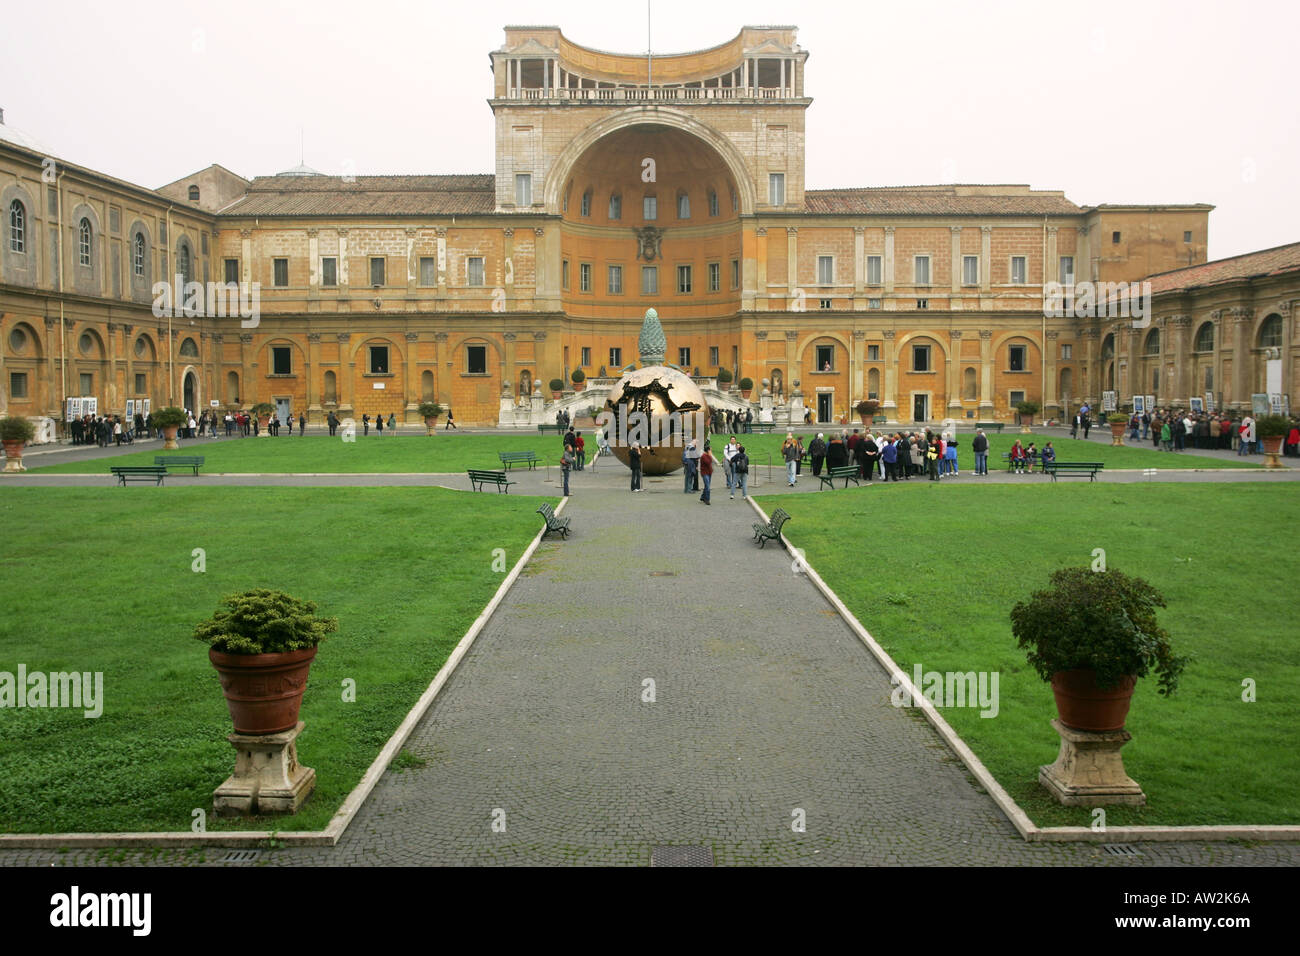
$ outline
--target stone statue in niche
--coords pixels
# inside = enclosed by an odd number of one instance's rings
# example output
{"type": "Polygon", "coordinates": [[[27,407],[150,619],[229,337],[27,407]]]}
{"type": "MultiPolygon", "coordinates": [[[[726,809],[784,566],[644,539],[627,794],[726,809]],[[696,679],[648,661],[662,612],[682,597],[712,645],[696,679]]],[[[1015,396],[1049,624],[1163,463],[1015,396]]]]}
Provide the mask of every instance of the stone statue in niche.
{"type": "Polygon", "coordinates": [[[530,370],[524,370],[520,376],[519,397],[520,403],[526,403],[532,392],[533,381],[530,370]]]}

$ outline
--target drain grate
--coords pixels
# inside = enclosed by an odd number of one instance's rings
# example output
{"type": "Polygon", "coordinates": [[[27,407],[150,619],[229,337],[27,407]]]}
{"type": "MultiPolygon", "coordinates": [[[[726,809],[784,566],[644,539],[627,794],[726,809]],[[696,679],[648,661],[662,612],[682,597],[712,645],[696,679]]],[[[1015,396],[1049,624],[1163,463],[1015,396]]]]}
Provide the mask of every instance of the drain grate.
{"type": "Polygon", "coordinates": [[[220,862],[225,863],[247,863],[256,861],[260,858],[262,851],[255,849],[240,849],[228,851],[221,859],[220,862]]]}
{"type": "Polygon", "coordinates": [[[651,867],[690,867],[694,866],[709,867],[715,866],[711,847],[699,845],[653,847],[651,861],[651,867]]]}
{"type": "Polygon", "coordinates": [[[1110,844],[1108,845],[1102,845],[1101,849],[1107,854],[1114,856],[1127,857],[1131,857],[1140,856],[1141,854],[1134,846],[1123,844],[1110,844]]]}

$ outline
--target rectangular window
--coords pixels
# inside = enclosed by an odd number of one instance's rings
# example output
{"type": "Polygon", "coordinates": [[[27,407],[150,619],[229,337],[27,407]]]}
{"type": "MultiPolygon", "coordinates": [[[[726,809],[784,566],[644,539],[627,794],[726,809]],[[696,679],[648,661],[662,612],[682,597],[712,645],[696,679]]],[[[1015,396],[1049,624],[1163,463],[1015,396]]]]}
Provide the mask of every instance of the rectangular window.
{"type": "Polygon", "coordinates": [[[915,300],[916,304],[916,308],[919,310],[924,310],[928,309],[928,298],[919,298],[915,300]]]}
{"type": "Polygon", "coordinates": [[[621,195],[615,194],[610,196],[608,218],[611,220],[621,220],[621,195]]]}
{"type": "Polygon", "coordinates": [[[1184,231],[1183,236],[1183,243],[1192,243],[1192,231],[1184,231]]]}
{"type": "Polygon", "coordinates": [[[1064,360],[1068,360],[1072,358],[1072,344],[1061,344],[1061,358],[1064,360]]]}
{"type": "Polygon", "coordinates": [[[1011,345],[1009,348],[1009,370],[1015,372],[1025,371],[1027,359],[1027,347],[1023,345],[1011,345]]]}
{"type": "Polygon", "coordinates": [[[281,288],[288,286],[288,262],[287,258],[275,258],[273,261],[273,286],[281,288]]]}
{"type": "Polygon", "coordinates": [[[830,310],[833,306],[833,299],[827,298],[823,298],[819,300],[819,308],[823,310],[830,310]]]}
{"type": "Polygon", "coordinates": [[[28,384],[27,373],[23,372],[11,372],[10,377],[10,397],[14,399],[26,399],[28,396],[28,384]]]}
{"type": "Polygon", "coordinates": [[[432,287],[437,285],[437,275],[436,258],[432,257],[420,257],[419,264],[419,280],[421,286],[432,287]]]}
{"type": "Polygon", "coordinates": [[[740,285],[740,263],[738,259],[733,259],[731,262],[731,289],[738,289],[740,285]]]}
{"type": "Polygon", "coordinates": [[[708,291],[711,293],[720,291],[720,263],[708,263],[708,291]]]}
{"type": "Polygon", "coordinates": [[[1066,286],[1074,284],[1074,256],[1059,256],[1059,283],[1066,286]]]}
{"type": "Polygon", "coordinates": [[[569,260],[562,260],[561,278],[562,282],[562,288],[566,290],[570,289],[570,275],[569,260]]]}
{"type": "Polygon", "coordinates": [[[719,347],[714,346],[709,348],[709,363],[710,367],[719,367],[719,347]]]}
{"type": "Polygon", "coordinates": [[[146,373],[135,373],[135,393],[138,395],[144,394],[147,390],[146,377],[146,373]]]}
{"type": "Polygon", "coordinates": [[[589,263],[580,263],[579,269],[580,277],[580,281],[579,292],[588,293],[592,291],[592,265],[589,263]]]}
{"type": "Polygon", "coordinates": [[[866,261],[866,283],[870,285],[882,285],[882,257],[878,255],[868,255],[866,261]]]}
{"type": "Polygon", "coordinates": [[[622,367],[621,354],[621,348],[610,348],[609,353],[609,369],[617,369],[622,367]]]}
{"type": "Polygon", "coordinates": [[[93,373],[80,373],[80,384],[81,394],[88,397],[94,393],[94,378],[93,373]]]}
{"type": "Polygon", "coordinates": [[[607,272],[607,277],[608,293],[612,295],[621,295],[623,292],[623,269],[621,265],[609,265],[607,272]]]}
{"type": "Polygon", "coordinates": [[[832,256],[827,255],[825,256],[818,256],[817,263],[817,281],[819,285],[832,285],[834,282],[834,260],[832,256]]]}
{"type": "Polygon", "coordinates": [[[389,371],[389,350],[387,346],[369,346],[369,370],[371,374],[387,374],[389,371]]]}
{"type": "Polygon", "coordinates": [[[1022,390],[1014,390],[1009,392],[1009,404],[1013,407],[1025,400],[1025,392],[1022,390]]]}
{"type": "Polygon", "coordinates": [[[591,199],[591,191],[587,190],[582,194],[580,205],[580,215],[583,217],[590,217],[591,199]]]}
{"type": "Polygon", "coordinates": [[[912,348],[912,371],[917,372],[927,372],[931,370],[930,363],[930,346],[926,345],[914,345],[912,348]]]}
{"type": "Polygon", "coordinates": [[[873,344],[867,346],[867,361],[876,362],[880,360],[880,346],[873,344]]]}
{"type": "Polygon", "coordinates": [[[487,374],[487,345],[471,345],[466,347],[466,374],[487,374]]]}
{"type": "Polygon", "coordinates": [[[581,357],[580,365],[583,367],[589,367],[591,364],[591,351],[590,347],[581,347],[580,353],[581,357]]]}
{"type": "Polygon", "coordinates": [[[930,257],[927,255],[919,255],[914,257],[914,281],[916,285],[929,285],[931,280],[930,277],[930,257]]]}
{"type": "Polygon", "coordinates": [[[224,260],[224,282],[229,283],[239,283],[239,260],[228,258],[224,260]]]}
{"type": "Polygon", "coordinates": [[[530,206],[532,202],[531,193],[531,174],[525,173],[515,174],[515,202],[516,206],[530,206]]]}
{"type": "Polygon", "coordinates": [[[816,346],[816,370],[823,372],[833,371],[834,347],[827,345],[816,346]]]}
{"type": "Polygon", "coordinates": [[[769,204],[774,205],[784,205],[785,201],[785,178],[784,173],[771,173],[769,176],[769,204]]]}
{"type": "Polygon", "coordinates": [[[717,217],[719,214],[719,205],[717,195],[715,191],[710,190],[708,194],[708,201],[709,217],[717,217]]]}
{"type": "Polygon", "coordinates": [[[974,255],[965,255],[962,260],[963,275],[962,276],[962,284],[965,286],[977,286],[979,283],[979,257],[974,255]]]}
{"type": "Polygon", "coordinates": [[[689,347],[679,348],[679,359],[678,366],[685,368],[689,368],[691,361],[691,353],[689,347]]]}
{"type": "Polygon", "coordinates": [[[1121,231],[1114,231],[1112,234],[1112,244],[1120,244],[1121,240],[1121,231]]]}
{"type": "Polygon", "coordinates": [[[643,219],[647,221],[652,221],[657,219],[657,196],[645,196],[643,199],[643,219]]]}
{"type": "Polygon", "coordinates": [[[641,295],[654,295],[658,294],[658,269],[654,266],[643,266],[641,272],[641,295]]]}
{"type": "Polygon", "coordinates": [[[485,283],[484,257],[467,257],[467,285],[474,287],[482,287],[485,283]]]}
{"type": "Polygon", "coordinates": [[[689,195],[685,193],[680,193],[677,198],[677,215],[678,219],[690,219],[690,208],[689,195]]]}
{"type": "Polygon", "coordinates": [[[1010,280],[1012,284],[1024,285],[1027,280],[1027,261],[1025,256],[1012,256],[1011,261],[1010,280]]]}
{"type": "Polygon", "coordinates": [[[281,347],[272,347],[272,374],[281,375],[285,375],[292,374],[291,357],[292,348],[285,346],[281,347]]]}
{"type": "Polygon", "coordinates": [[[677,292],[680,294],[688,294],[692,292],[692,267],[689,265],[679,265],[677,268],[677,292]]]}
{"type": "Polygon", "coordinates": [[[878,298],[868,298],[868,309],[882,309],[882,299],[878,298]]]}
{"type": "Polygon", "coordinates": [[[372,287],[383,287],[386,283],[386,260],[382,257],[371,257],[369,261],[370,283],[372,287]]]}

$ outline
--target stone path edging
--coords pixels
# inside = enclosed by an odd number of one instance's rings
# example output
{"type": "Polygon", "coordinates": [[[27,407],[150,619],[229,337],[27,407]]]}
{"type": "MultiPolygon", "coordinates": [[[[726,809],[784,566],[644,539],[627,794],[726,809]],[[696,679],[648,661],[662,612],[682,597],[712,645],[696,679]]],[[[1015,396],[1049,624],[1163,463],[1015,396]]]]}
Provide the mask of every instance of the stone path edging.
{"type": "MultiPolygon", "coordinates": [[[[408,713],[357,784],[344,800],[324,830],[291,832],[269,831],[221,831],[210,833],[174,831],[121,833],[111,832],[51,834],[0,834],[0,850],[15,848],[80,848],[148,846],[173,848],[193,846],[236,847],[256,846],[272,839],[285,845],[304,846],[335,846],[411,733],[432,705],[435,699],[507,594],[540,544],[547,528],[543,525],[488,603],[463,636],[419,699],[408,713]]],[[[553,511],[560,516],[569,499],[563,497],[553,511]]]]}
{"type": "MultiPolygon", "coordinates": [[[[805,574],[893,679],[905,688],[910,697],[939,735],[986,791],[1026,842],[1083,842],[1116,843],[1147,841],[1217,841],[1237,839],[1260,841],[1300,841],[1300,826],[1286,825],[1146,826],[1111,827],[1096,830],[1086,827],[1038,827],[1010,796],[958,734],[816,571],[803,555],[799,560],[805,574]]],[[[764,522],[771,519],[750,495],[747,501],[764,522]]],[[[783,532],[780,539],[788,552],[793,553],[791,543],[783,532]]]]}

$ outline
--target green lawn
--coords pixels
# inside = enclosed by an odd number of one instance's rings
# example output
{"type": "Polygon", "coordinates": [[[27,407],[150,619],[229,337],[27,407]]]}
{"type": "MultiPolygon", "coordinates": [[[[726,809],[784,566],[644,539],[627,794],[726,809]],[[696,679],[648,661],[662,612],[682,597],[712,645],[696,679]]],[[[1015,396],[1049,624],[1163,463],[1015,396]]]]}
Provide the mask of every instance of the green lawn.
{"type": "MultiPolygon", "coordinates": [[[[436,436],[376,436],[373,431],[370,436],[357,435],[355,443],[325,436],[212,439],[181,441],[181,449],[170,454],[206,456],[205,473],[463,473],[467,468],[501,469],[498,451],[533,451],[545,462],[557,465],[562,451],[561,437],[552,432],[514,435],[449,435],[439,431],[436,436]]],[[[162,455],[161,441],[138,453],[38,468],[39,458],[27,459],[29,470],[45,473],[108,474],[111,465],[153,465],[155,456],[162,455]]],[[[591,430],[579,428],[588,442],[588,459],[595,453],[591,430]]]]}
{"type": "Polygon", "coordinates": [[[785,532],[907,674],[920,662],[926,671],[999,672],[1000,713],[983,719],[974,708],[946,708],[942,714],[1038,825],[1090,825],[1091,810],[1059,807],[1036,784],[1038,767],[1055,759],[1059,739],[1048,723],[1055,713],[1051,689],[1030,670],[1010,631],[1009,610],[1063,565],[1089,566],[1096,548],[1104,549],[1108,566],[1148,579],[1170,604],[1160,615],[1179,652],[1195,654],[1176,696],[1160,698],[1152,679],[1139,682],[1127,728],[1134,736],[1124,751],[1125,767],[1149,797],[1145,809],[1107,808],[1109,825],[1300,824],[1300,758],[1294,739],[1300,720],[1300,633],[1291,586],[1300,573],[1300,559],[1286,529],[1300,512],[1294,486],[1257,484],[1012,486],[942,487],[942,499],[932,497],[935,486],[913,484],[885,501],[870,490],[759,499],[767,511],[779,504],[793,516],[785,532]],[[1243,679],[1256,682],[1257,702],[1243,703],[1243,679]]]}
{"type": "Polygon", "coordinates": [[[326,824],[505,577],[492,567],[494,548],[504,548],[506,568],[513,566],[538,528],[537,497],[468,494],[435,488],[165,488],[146,495],[122,494],[106,500],[102,490],[9,488],[0,498],[6,537],[0,563],[10,598],[0,621],[0,671],[102,671],[105,705],[98,720],[68,709],[2,709],[4,747],[0,748],[0,832],[190,830],[192,809],[205,809],[209,828],[319,829],[326,824]],[[212,613],[223,594],[261,585],[319,603],[319,613],[339,618],[339,630],[321,645],[303,702],[300,759],[317,771],[317,791],[299,815],[231,823],[211,817],[212,792],[233,769],[229,714],[204,646],[190,636],[194,624],[212,613]],[[345,678],[356,681],[355,703],[342,701],[345,678]],[[193,571],[195,548],[204,549],[205,572],[193,571]]]}
{"type": "MultiPolygon", "coordinates": [[[[1058,461],[1099,461],[1112,469],[1261,468],[1265,457],[1217,459],[1192,455],[1156,451],[1148,440],[1117,448],[1108,443],[1054,437],[1038,433],[1025,436],[1011,428],[1002,434],[989,433],[989,470],[1006,469],[1000,454],[1009,451],[1018,437],[1026,445],[1032,440],[1041,451],[1048,440],[1053,442],[1058,461]]],[[[737,435],[738,441],[745,446],[752,461],[766,465],[769,453],[774,466],[781,463],[780,449],[786,432],[779,429],[770,434],[737,435]]],[[[969,447],[974,431],[961,431],[958,438],[959,471],[974,470],[974,456],[969,447]]],[[[799,429],[794,433],[803,436],[805,449],[818,433],[818,429],[799,429]]],[[[727,440],[727,435],[717,441],[720,448],[727,440]]],[[[829,434],[823,427],[820,432],[829,434]]]]}

